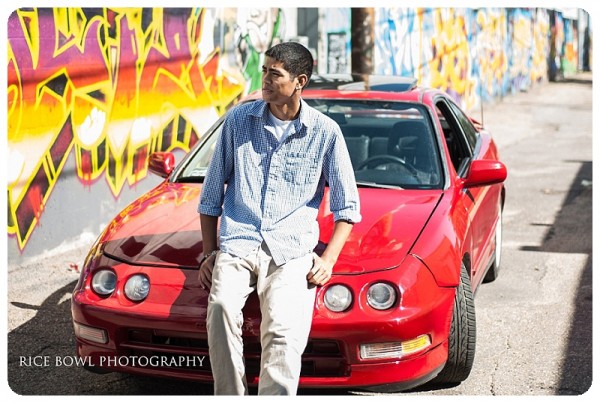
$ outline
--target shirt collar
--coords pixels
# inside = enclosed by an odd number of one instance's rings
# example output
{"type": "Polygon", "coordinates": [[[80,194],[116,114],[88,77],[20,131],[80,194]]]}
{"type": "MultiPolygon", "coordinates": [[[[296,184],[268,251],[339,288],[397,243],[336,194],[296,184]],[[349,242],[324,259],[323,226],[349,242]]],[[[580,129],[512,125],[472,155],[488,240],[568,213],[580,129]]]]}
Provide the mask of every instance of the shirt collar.
{"type": "MultiPolygon", "coordinates": [[[[311,108],[302,98],[300,99],[301,105],[299,117],[296,121],[296,130],[301,128],[297,126],[303,126],[308,127],[308,123],[310,119],[310,110],[311,108]]],[[[258,118],[262,118],[266,121],[268,121],[268,116],[267,103],[263,100],[259,100],[254,102],[253,107],[250,109],[249,114],[258,118]]]]}

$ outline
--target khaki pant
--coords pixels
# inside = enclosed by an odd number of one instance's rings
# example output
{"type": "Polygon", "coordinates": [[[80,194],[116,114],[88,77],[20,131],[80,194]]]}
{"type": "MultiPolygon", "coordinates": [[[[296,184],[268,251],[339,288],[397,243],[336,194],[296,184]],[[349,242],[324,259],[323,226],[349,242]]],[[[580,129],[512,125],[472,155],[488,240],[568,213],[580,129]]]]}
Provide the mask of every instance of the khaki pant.
{"type": "Polygon", "coordinates": [[[243,357],[242,326],[243,322],[242,309],[250,293],[257,290],[262,318],[260,329],[262,352],[258,393],[273,395],[296,395],[301,366],[301,356],[306,346],[312,320],[316,288],[305,279],[313,263],[312,253],[288,262],[282,266],[276,266],[273,262],[268,249],[264,243],[244,259],[222,252],[217,255],[213,272],[207,314],[207,324],[209,353],[214,380],[214,392],[219,395],[239,395],[248,394],[243,357]]]}

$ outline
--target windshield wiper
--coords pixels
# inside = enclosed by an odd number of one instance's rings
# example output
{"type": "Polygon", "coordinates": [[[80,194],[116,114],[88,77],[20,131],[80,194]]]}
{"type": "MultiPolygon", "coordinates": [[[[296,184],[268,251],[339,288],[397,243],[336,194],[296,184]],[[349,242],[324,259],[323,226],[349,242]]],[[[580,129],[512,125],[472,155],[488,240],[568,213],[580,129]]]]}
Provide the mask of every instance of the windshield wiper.
{"type": "Polygon", "coordinates": [[[397,185],[391,185],[381,184],[373,182],[364,182],[360,181],[356,183],[358,187],[375,188],[397,189],[403,189],[401,186],[397,185]]]}
{"type": "Polygon", "coordinates": [[[178,177],[175,181],[177,183],[203,183],[204,179],[204,176],[180,176],[182,177],[178,177]]]}

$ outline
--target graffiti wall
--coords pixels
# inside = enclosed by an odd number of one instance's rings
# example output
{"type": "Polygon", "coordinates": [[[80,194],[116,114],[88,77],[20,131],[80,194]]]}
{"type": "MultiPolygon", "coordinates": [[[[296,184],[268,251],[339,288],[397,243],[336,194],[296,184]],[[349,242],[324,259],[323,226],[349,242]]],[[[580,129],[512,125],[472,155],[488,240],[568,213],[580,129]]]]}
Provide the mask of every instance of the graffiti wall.
{"type": "MultiPolygon", "coordinates": [[[[154,151],[174,151],[178,156],[188,151],[216,119],[245,94],[260,87],[264,51],[280,41],[296,37],[298,9],[262,8],[20,8],[8,17],[7,102],[7,200],[9,261],[42,252],[85,231],[96,235],[104,224],[136,197],[160,181],[148,174],[147,158],[154,151]]],[[[375,74],[414,75],[421,84],[446,90],[465,108],[524,89],[559,72],[575,71],[578,61],[577,25],[554,10],[530,8],[376,8],[375,13],[375,74]]],[[[319,39],[317,73],[351,73],[351,8],[321,8],[318,23],[311,25],[319,39]]]]}
{"type": "Polygon", "coordinates": [[[106,188],[109,194],[98,196],[112,201],[116,207],[106,212],[105,221],[133,197],[124,195],[131,187],[136,191],[148,174],[147,157],[154,151],[188,151],[215,119],[242,95],[260,86],[261,54],[284,35],[285,25],[281,9],[238,9],[82,8],[38,8],[15,10],[8,20],[8,208],[8,226],[9,244],[14,243],[21,255],[36,232],[45,233],[38,249],[68,232],[63,218],[78,212],[81,228],[89,221],[98,220],[98,205],[81,206],[78,200],[86,198],[86,192],[106,188]],[[61,206],[52,208],[53,217],[41,221],[48,214],[51,201],[61,206]],[[60,184],[62,193],[54,194],[60,184]]]}
{"type": "Polygon", "coordinates": [[[387,74],[412,75],[418,78],[421,84],[444,89],[466,108],[472,108],[479,103],[525,88],[547,77],[547,63],[549,40],[549,13],[543,9],[515,9],[493,8],[470,9],[454,8],[384,8],[376,11],[376,64],[378,73],[387,74]]]}
{"type": "Polygon", "coordinates": [[[320,49],[318,65],[320,73],[343,74],[347,74],[351,73],[351,8],[323,8],[319,10],[320,18],[320,24],[327,29],[320,30],[320,49]]]}

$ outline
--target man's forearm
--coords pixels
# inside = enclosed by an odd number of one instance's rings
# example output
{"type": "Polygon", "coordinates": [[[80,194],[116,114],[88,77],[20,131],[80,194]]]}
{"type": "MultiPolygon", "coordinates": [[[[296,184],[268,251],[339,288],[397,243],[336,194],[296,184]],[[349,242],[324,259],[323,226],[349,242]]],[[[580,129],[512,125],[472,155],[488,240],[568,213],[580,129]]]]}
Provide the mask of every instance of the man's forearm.
{"type": "Polygon", "coordinates": [[[217,230],[218,220],[218,216],[213,216],[202,214],[200,214],[200,222],[202,235],[203,249],[203,253],[206,254],[218,249],[217,230]]]}
{"type": "Polygon", "coordinates": [[[353,228],[353,223],[344,220],[340,220],[335,223],[333,232],[328,244],[326,248],[321,257],[322,259],[335,263],[353,228]]]}

